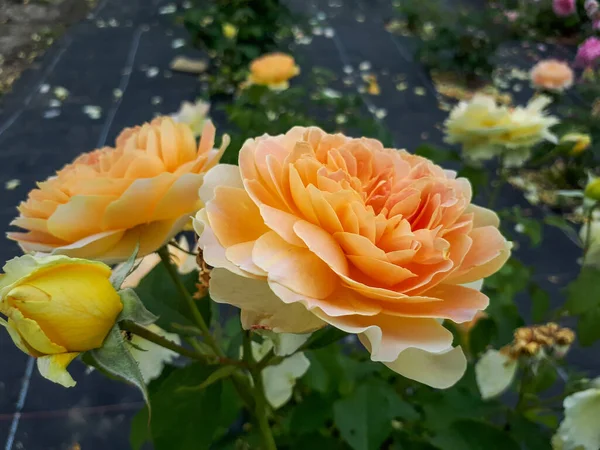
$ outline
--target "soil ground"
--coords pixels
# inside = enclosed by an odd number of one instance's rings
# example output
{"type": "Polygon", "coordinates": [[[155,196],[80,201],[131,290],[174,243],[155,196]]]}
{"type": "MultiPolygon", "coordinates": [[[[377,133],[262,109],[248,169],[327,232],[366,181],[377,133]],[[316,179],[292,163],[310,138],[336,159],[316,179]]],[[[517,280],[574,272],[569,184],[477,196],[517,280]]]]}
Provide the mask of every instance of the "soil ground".
{"type": "Polygon", "coordinates": [[[36,60],[66,29],[70,25],[82,19],[95,4],[95,0],[0,0],[0,96],[9,90],[22,71],[31,65],[36,64],[36,60]]]}

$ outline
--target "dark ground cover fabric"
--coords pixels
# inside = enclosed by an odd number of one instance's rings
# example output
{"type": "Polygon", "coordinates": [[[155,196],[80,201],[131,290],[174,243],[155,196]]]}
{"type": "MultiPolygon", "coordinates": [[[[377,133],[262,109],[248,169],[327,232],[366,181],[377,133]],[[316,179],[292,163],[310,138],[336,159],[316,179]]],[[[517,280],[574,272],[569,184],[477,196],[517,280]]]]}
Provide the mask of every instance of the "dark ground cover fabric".
{"type": "MultiPolygon", "coordinates": [[[[168,114],[177,110],[181,101],[194,99],[200,87],[197,77],[169,72],[168,64],[178,53],[198,57],[198,51],[178,47],[179,39],[186,37],[185,31],[175,23],[176,14],[166,14],[173,6],[182,12],[182,4],[161,0],[103,0],[86,20],[72,27],[15,85],[13,92],[0,99],[0,190],[9,180],[18,179],[21,184],[14,190],[3,190],[0,206],[0,229],[4,234],[16,212],[15,208],[33,187],[80,153],[111,142],[122,128],[148,121],[156,113],[168,114]],[[64,86],[70,94],[59,108],[51,108],[52,88],[64,86]],[[94,120],[84,113],[85,106],[101,107],[101,116],[94,120]],[[123,92],[121,97],[113,95],[116,88],[123,92]],[[44,94],[46,84],[51,89],[44,94]]],[[[344,76],[358,80],[361,63],[377,76],[382,92],[378,97],[364,94],[365,114],[385,110],[384,124],[391,130],[396,147],[411,149],[426,141],[442,144],[442,134],[439,128],[448,113],[439,109],[434,88],[427,73],[413,57],[415,42],[411,38],[391,35],[383,25],[393,14],[390,2],[385,0],[288,0],[294,10],[315,17],[322,29],[309,45],[298,45],[294,52],[305,74],[313,67],[325,67],[338,74],[339,79],[332,88],[355,93],[358,85],[341,83],[344,76]],[[397,88],[399,74],[408,87],[402,90],[397,88]]],[[[129,421],[141,404],[141,399],[135,389],[107,379],[97,373],[88,373],[82,364],[73,364],[70,370],[78,383],[75,388],[64,389],[41,378],[33,368],[32,360],[15,348],[5,332],[0,334],[0,445],[7,450],[20,448],[52,450],[67,449],[78,442],[84,450],[106,449],[128,449],[129,421]]],[[[575,262],[580,250],[558,229],[545,229],[545,244],[532,251],[524,242],[517,254],[525,263],[534,266],[536,279],[551,293],[554,307],[564,300],[559,288],[579,273],[575,262]]],[[[518,46],[503,52],[508,63],[527,69],[537,53],[518,46]]],[[[570,356],[578,368],[598,373],[600,364],[575,349],[570,356]]],[[[520,192],[507,188],[501,193],[500,206],[520,205],[529,208],[520,192]]],[[[18,246],[6,240],[0,240],[0,259],[4,261],[19,254],[18,246]]],[[[572,57],[569,49],[543,49],[544,56],[554,53],[563,58],[572,57]]],[[[530,308],[524,295],[520,300],[520,308],[526,316],[530,308]]],[[[519,96],[527,99],[527,88],[519,96]]]]}

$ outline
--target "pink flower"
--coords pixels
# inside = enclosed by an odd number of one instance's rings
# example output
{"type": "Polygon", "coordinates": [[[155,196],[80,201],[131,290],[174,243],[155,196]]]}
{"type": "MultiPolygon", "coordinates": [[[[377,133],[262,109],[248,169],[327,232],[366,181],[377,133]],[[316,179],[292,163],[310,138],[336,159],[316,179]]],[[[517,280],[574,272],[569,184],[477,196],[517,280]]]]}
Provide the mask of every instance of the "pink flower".
{"type": "Polygon", "coordinates": [[[509,22],[514,22],[518,19],[519,15],[520,14],[516,11],[508,11],[504,12],[505,17],[507,18],[509,22]]]}
{"type": "Polygon", "coordinates": [[[595,64],[595,63],[600,57],[600,39],[594,37],[590,37],[581,44],[578,49],[576,57],[576,63],[578,66],[589,67],[595,64]]]}
{"type": "Polygon", "coordinates": [[[592,24],[594,30],[596,31],[600,31],[600,18],[596,19],[595,19],[592,24]]]}
{"type": "Polygon", "coordinates": [[[575,13],[576,7],[575,0],[553,0],[553,10],[556,15],[560,17],[566,17],[571,15],[575,13]]]}

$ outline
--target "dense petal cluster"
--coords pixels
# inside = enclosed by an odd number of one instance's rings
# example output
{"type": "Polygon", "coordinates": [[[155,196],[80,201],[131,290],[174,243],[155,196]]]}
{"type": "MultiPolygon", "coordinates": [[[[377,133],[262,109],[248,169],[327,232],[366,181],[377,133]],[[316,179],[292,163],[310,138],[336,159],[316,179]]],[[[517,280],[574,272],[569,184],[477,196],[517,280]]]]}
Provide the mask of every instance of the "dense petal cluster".
{"type": "Polygon", "coordinates": [[[467,364],[460,348],[452,348],[452,334],[441,325],[441,318],[466,323],[488,304],[487,296],[462,284],[480,280],[498,270],[509,257],[510,245],[498,230],[498,217],[491,211],[471,204],[471,187],[469,182],[421,157],[385,147],[373,139],[352,139],[340,134],[330,135],[317,128],[295,128],[284,135],[247,140],[240,153],[239,166],[219,165],[207,173],[200,195],[206,207],[197,214],[195,223],[205,261],[213,267],[210,289],[212,299],[240,307],[244,328],[268,328],[277,332],[306,333],[329,324],[347,332],[357,334],[375,361],[380,361],[403,375],[437,387],[450,387],[462,374],[467,364]]]}
{"type": "Polygon", "coordinates": [[[101,260],[111,263],[126,260],[139,241],[141,256],[153,252],[180,230],[201,205],[197,193],[205,172],[217,163],[221,152],[213,149],[215,130],[211,123],[207,123],[198,146],[189,125],[174,122],[171,118],[162,117],[141,126],[124,130],[117,139],[116,148],[106,147],[80,156],[29,193],[28,199],[19,206],[20,216],[11,223],[27,231],[9,233],[9,238],[17,241],[25,252],[38,251],[101,260]]]}

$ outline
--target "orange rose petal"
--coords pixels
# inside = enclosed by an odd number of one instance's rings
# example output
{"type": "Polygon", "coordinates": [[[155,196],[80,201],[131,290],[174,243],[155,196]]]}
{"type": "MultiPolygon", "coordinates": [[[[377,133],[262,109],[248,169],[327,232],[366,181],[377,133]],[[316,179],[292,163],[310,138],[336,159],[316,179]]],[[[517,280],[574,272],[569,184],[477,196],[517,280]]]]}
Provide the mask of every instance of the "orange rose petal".
{"type": "MultiPolygon", "coordinates": [[[[108,231],[89,236],[67,245],[63,245],[53,251],[56,254],[65,254],[74,257],[84,257],[92,259],[98,255],[102,255],[110,250],[114,249],[115,245],[122,239],[125,234],[125,230],[115,230],[113,231],[108,231]]],[[[129,257],[132,254],[135,247],[134,243],[129,252],[129,257]]]]}
{"type": "Polygon", "coordinates": [[[474,213],[473,223],[473,227],[476,228],[487,226],[492,226],[498,228],[500,224],[500,220],[498,216],[495,212],[477,205],[471,204],[467,207],[465,212],[470,213],[474,213]]]}
{"type": "Polygon", "coordinates": [[[324,299],[318,299],[299,294],[275,282],[269,282],[269,285],[273,292],[286,304],[290,304],[300,303],[309,310],[319,310],[329,317],[333,317],[353,315],[359,315],[372,316],[378,314],[382,311],[382,307],[345,286],[338,284],[334,292],[324,299]]]}
{"type": "Polygon", "coordinates": [[[358,234],[345,232],[334,233],[333,236],[347,255],[361,255],[379,259],[385,261],[387,260],[385,252],[375,245],[367,238],[358,234]]]}
{"type": "Polygon", "coordinates": [[[359,316],[361,315],[331,317],[316,311],[317,315],[327,322],[344,331],[355,334],[362,334],[370,344],[372,361],[391,362],[396,360],[401,352],[409,348],[416,348],[430,352],[441,352],[450,348],[453,340],[452,333],[446,329],[435,319],[423,318],[411,318],[381,314],[373,316],[359,316]]]}
{"type": "Polygon", "coordinates": [[[48,233],[47,224],[47,220],[45,219],[38,218],[18,217],[11,222],[10,225],[19,226],[17,227],[25,228],[32,231],[44,233],[48,233]]]}
{"type": "Polygon", "coordinates": [[[326,199],[322,192],[313,185],[308,185],[308,193],[313,205],[314,210],[318,220],[324,230],[330,233],[341,232],[343,228],[332,206],[326,199]]]}
{"type": "MultiPolygon", "coordinates": [[[[219,242],[212,229],[208,225],[208,218],[206,215],[206,210],[202,210],[196,215],[196,219],[202,226],[202,230],[199,234],[198,245],[203,251],[203,258],[206,263],[215,268],[224,268],[236,274],[244,276],[253,277],[253,275],[246,272],[241,269],[236,265],[227,259],[225,249],[219,242]]],[[[195,225],[197,232],[199,231],[197,225],[195,225]]]]}
{"type": "Polygon", "coordinates": [[[467,322],[473,319],[477,312],[486,308],[489,303],[488,297],[477,290],[458,285],[441,284],[423,293],[425,297],[434,301],[424,301],[420,303],[394,302],[388,302],[383,307],[383,312],[387,314],[404,316],[438,318],[449,319],[457,323],[467,322]]]}
{"type": "Polygon", "coordinates": [[[293,228],[296,223],[300,220],[297,216],[291,214],[263,204],[259,206],[260,213],[264,221],[265,225],[275,232],[288,243],[301,247],[307,247],[304,243],[296,234],[293,228]]]}
{"type": "Polygon", "coordinates": [[[163,173],[155,178],[137,179],[131,185],[122,195],[107,206],[101,219],[101,224],[104,229],[124,229],[133,227],[137,223],[146,223],[151,221],[152,215],[152,211],[157,201],[163,197],[170,188],[176,179],[171,174],[163,173]]]}
{"type": "Polygon", "coordinates": [[[152,214],[152,220],[166,220],[186,214],[194,214],[199,207],[198,190],[202,184],[203,176],[200,174],[187,173],[177,178],[157,204],[152,214]]]}
{"type": "Polygon", "coordinates": [[[297,235],[306,245],[309,249],[323,261],[334,271],[339,275],[348,275],[348,262],[342,250],[332,236],[316,226],[305,221],[298,221],[294,226],[294,231],[297,235]]]}
{"type": "Polygon", "coordinates": [[[214,192],[215,196],[206,206],[206,210],[210,225],[215,231],[216,236],[220,243],[225,247],[249,241],[254,241],[269,230],[264,224],[261,218],[259,210],[244,190],[225,186],[218,186],[214,192]],[[230,225],[236,223],[245,223],[244,227],[232,227],[230,225]]]}
{"type": "Polygon", "coordinates": [[[217,186],[226,186],[243,189],[244,187],[240,174],[240,170],[237,166],[226,164],[220,164],[210,169],[204,176],[203,183],[199,191],[200,200],[205,204],[213,198],[214,198],[214,192],[217,186]]]}
{"type": "Polygon", "coordinates": [[[76,241],[84,237],[95,233],[98,229],[98,224],[102,222],[105,213],[110,203],[116,198],[109,196],[75,196],[67,203],[59,206],[48,220],[47,225],[48,231],[60,239],[71,242],[76,241]]]}
{"type": "Polygon", "coordinates": [[[362,256],[348,255],[347,258],[362,272],[373,280],[377,285],[388,287],[392,287],[405,280],[411,278],[416,277],[416,275],[409,270],[393,264],[389,262],[367,256],[362,256]]]}
{"type": "Polygon", "coordinates": [[[229,261],[237,266],[244,271],[260,277],[266,277],[268,274],[253,262],[253,253],[255,241],[251,241],[249,242],[240,243],[229,247],[225,250],[225,256],[229,261]]]}
{"type": "Polygon", "coordinates": [[[296,206],[299,210],[305,219],[312,223],[318,224],[319,222],[311,202],[310,196],[300,177],[299,173],[294,166],[290,166],[289,171],[291,194],[296,206]]]}
{"type": "Polygon", "coordinates": [[[473,242],[472,246],[462,262],[460,268],[450,279],[453,283],[462,284],[474,281],[488,276],[498,270],[508,258],[510,253],[507,248],[507,242],[498,229],[492,226],[473,229],[469,235],[473,242]],[[479,270],[474,271],[477,267],[479,270]],[[490,266],[486,265],[492,263],[490,266]]]}
{"type": "Polygon", "coordinates": [[[337,280],[335,273],[325,263],[309,250],[291,245],[282,239],[275,233],[271,231],[260,237],[255,243],[253,257],[255,264],[268,273],[268,279],[278,283],[296,292],[317,298],[324,298],[331,294],[335,288],[337,280]]]}

